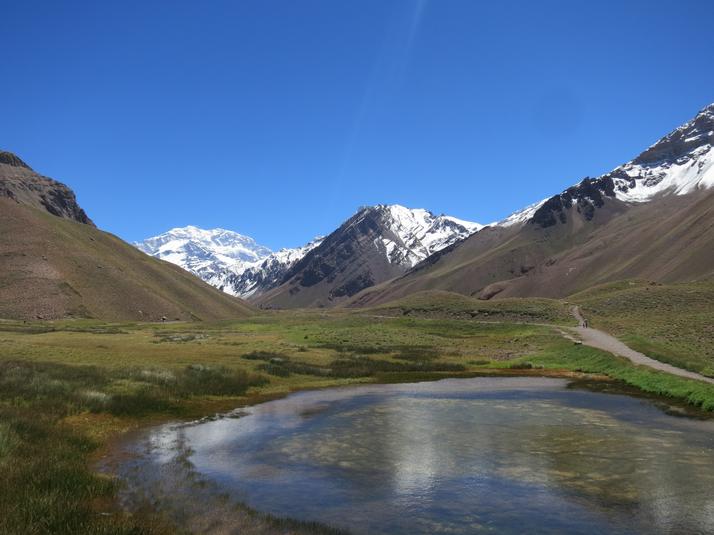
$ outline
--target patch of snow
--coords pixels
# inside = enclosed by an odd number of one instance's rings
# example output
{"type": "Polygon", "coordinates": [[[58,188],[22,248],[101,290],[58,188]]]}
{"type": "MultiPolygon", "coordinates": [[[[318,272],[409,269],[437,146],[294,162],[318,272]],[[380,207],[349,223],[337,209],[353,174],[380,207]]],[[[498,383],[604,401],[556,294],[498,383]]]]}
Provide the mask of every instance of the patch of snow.
{"type": "Polygon", "coordinates": [[[482,224],[463,220],[451,216],[443,215],[437,216],[425,209],[410,209],[400,205],[378,205],[369,209],[379,211],[383,221],[386,234],[383,238],[383,247],[388,260],[392,263],[412,267],[434,253],[460,240],[464,239],[482,228],[482,224]]]}
{"type": "Polygon", "coordinates": [[[229,294],[245,298],[261,293],[278,285],[287,271],[307,254],[322,243],[324,237],[317,237],[306,245],[296,248],[284,248],[269,255],[260,261],[245,266],[239,272],[227,274],[219,280],[209,282],[229,294]]]}
{"type": "MultiPolygon", "coordinates": [[[[174,229],[134,245],[146,253],[178,265],[200,277],[205,281],[227,293],[244,298],[256,295],[279,285],[287,272],[307,254],[322,243],[323,237],[318,237],[302,247],[281,249],[275,253],[258,244],[252,238],[224,229],[206,230],[191,226],[174,229]]],[[[382,250],[390,263],[412,267],[433,253],[467,237],[484,226],[479,224],[444,215],[437,216],[425,209],[410,209],[400,205],[378,205],[364,210],[377,210],[382,220],[384,232],[381,240],[376,240],[375,246],[382,250]]]]}
{"type": "Polygon", "coordinates": [[[257,243],[251,238],[229,230],[219,228],[207,230],[190,225],[185,227],[174,228],[162,234],[134,244],[137,248],[150,255],[175,264],[197,275],[205,280],[226,271],[238,272],[246,265],[260,261],[272,253],[270,249],[257,243]]]}
{"type": "Polygon", "coordinates": [[[714,186],[714,151],[710,144],[699,148],[691,153],[690,157],[677,160],[673,163],[663,162],[653,165],[629,163],[624,165],[617,169],[625,172],[627,176],[634,180],[634,184],[626,179],[614,177],[616,197],[623,201],[633,203],[640,203],[649,201],[655,197],[664,194],[684,195],[700,189],[707,189],[714,186]]]}
{"type": "Polygon", "coordinates": [[[503,220],[494,224],[494,226],[498,226],[507,227],[524,223],[531,219],[535,213],[549,198],[547,198],[527,206],[523,209],[515,212],[503,220]]]}

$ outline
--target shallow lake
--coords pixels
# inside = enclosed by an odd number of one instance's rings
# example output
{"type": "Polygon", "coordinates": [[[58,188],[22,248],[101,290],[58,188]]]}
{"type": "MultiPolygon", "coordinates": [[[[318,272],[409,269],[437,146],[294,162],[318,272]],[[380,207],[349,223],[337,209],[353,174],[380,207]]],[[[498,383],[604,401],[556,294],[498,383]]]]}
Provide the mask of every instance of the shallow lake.
{"type": "MultiPolygon", "coordinates": [[[[648,401],[622,395],[604,394],[569,388],[566,380],[539,378],[474,378],[412,384],[361,386],[300,393],[248,408],[243,416],[190,425],[166,425],[146,431],[126,445],[112,468],[128,483],[122,497],[129,508],[144,499],[191,526],[189,519],[234,502],[243,502],[258,511],[325,524],[358,533],[416,534],[421,533],[714,533],[714,423],[667,415],[648,401]]],[[[230,523],[230,515],[219,514],[206,522],[230,523]]]]}

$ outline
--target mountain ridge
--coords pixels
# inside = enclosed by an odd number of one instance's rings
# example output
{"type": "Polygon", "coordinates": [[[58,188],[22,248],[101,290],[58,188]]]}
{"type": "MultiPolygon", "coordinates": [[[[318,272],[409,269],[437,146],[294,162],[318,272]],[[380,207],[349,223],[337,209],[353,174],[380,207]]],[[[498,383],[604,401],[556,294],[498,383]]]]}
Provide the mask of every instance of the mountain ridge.
{"type": "Polygon", "coordinates": [[[557,194],[526,207],[431,256],[401,276],[362,292],[350,301],[352,306],[380,303],[421,290],[445,290],[488,298],[513,296],[562,296],[586,286],[609,281],[616,277],[652,277],[656,280],[675,281],[705,276],[714,268],[714,216],[709,206],[714,198],[714,103],[702,109],[695,117],[661,138],[632,160],[596,178],[586,178],[557,194]],[[689,249],[681,243],[699,244],[689,249]],[[633,246],[638,240],[644,241],[640,248],[633,246]],[[659,234],[651,232],[648,228],[658,228],[659,234]]]}
{"type": "Polygon", "coordinates": [[[261,307],[275,308],[311,306],[333,306],[351,297],[363,289],[382,282],[403,273],[433,253],[476,232],[482,225],[443,215],[437,216],[425,209],[409,209],[399,205],[386,205],[382,204],[361,208],[290,269],[284,276],[282,284],[259,297],[256,301],[261,307]]]}
{"type": "MultiPolygon", "coordinates": [[[[204,230],[189,226],[175,229],[134,244],[142,251],[180,266],[199,276],[205,281],[227,293],[244,298],[260,299],[262,295],[287,282],[300,269],[301,261],[314,250],[320,247],[326,238],[318,237],[301,247],[285,248],[275,252],[258,245],[251,238],[223,229],[204,230]],[[218,258],[216,251],[211,249],[210,240],[200,239],[201,235],[212,237],[221,233],[252,243],[253,258],[218,258]]],[[[338,228],[348,224],[359,224],[360,217],[375,210],[389,215],[388,231],[382,238],[382,248],[389,264],[410,267],[415,265],[433,252],[479,229],[481,225],[442,214],[437,216],[425,209],[409,209],[399,205],[377,205],[370,207],[360,207],[357,212],[338,228]]]]}

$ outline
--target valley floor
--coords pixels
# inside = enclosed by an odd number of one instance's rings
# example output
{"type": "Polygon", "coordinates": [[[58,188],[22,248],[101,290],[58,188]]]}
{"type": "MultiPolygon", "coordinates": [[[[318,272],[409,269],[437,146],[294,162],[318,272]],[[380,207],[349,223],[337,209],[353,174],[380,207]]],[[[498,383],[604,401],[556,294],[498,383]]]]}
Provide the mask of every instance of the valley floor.
{"type": "MultiPolygon", "coordinates": [[[[0,533],[174,533],[176,529],[150,506],[127,515],[115,505],[117,482],[92,472],[90,465],[112,441],[131,429],[165,420],[203,417],[301,389],[370,382],[412,381],[491,374],[548,375],[590,379],[602,389],[631,388],[642,395],[656,395],[662,404],[679,411],[696,410],[701,417],[714,410],[714,386],[635,365],[625,359],[563,338],[562,329],[577,325],[569,313],[570,303],[578,303],[594,325],[600,327],[603,311],[619,302],[617,291],[611,288],[566,302],[543,300],[516,300],[483,303],[450,294],[415,297],[412,301],[368,311],[266,313],[242,320],[212,323],[109,324],[92,321],[40,322],[0,321],[0,466],[5,475],[0,482],[0,533]]],[[[256,533],[323,533],[322,528],[264,517],[246,510],[245,517],[256,533]]],[[[702,371],[712,364],[706,355],[696,356],[702,371]]],[[[692,342],[686,337],[670,342],[680,350],[692,342]]]]}

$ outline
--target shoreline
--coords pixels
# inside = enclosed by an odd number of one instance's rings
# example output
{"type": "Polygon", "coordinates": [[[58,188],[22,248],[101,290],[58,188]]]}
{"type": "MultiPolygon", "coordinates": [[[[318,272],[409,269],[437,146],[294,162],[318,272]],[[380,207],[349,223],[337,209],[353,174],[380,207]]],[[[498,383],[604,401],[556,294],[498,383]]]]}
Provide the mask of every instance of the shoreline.
{"type": "MultiPolygon", "coordinates": [[[[479,372],[388,374],[377,377],[373,380],[334,385],[297,387],[284,392],[249,394],[241,401],[216,400],[216,408],[232,404],[232,408],[197,417],[175,418],[151,418],[126,431],[115,434],[90,457],[89,464],[91,470],[102,477],[108,477],[120,484],[125,484],[117,473],[117,465],[126,460],[128,446],[152,428],[174,425],[178,427],[192,426],[228,418],[241,418],[247,408],[284,398],[297,393],[332,389],[353,388],[361,386],[434,382],[448,379],[528,377],[538,377],[568,380],[567,389],[580,389],[602,394],[622,395],[643,399],[667,415],[697,420],[714,420],[714,414],[697,408],[684,401],[646,392],[623,381],[605,375],[564,370],[491,368],[479,372]]],[[[255,533],[270,535],[274,533],[313,533],[346,534],[350,532],[313,522],[304,522],[286,517],[280,517],[258,511],[239,501],[219,505],[225,515],[231,511],[239,521],[258,523],[257,527],[251,524],[235,525],[236,529],[255,528],[255,533]]],[[[130,508],[121,504],[120,490],[113,500],[110,514],[130,515],[141,514],[162,514],[156,505],[149,510],[130,508]]],[[[170,519],[162,519],[173,527],[177,523],[170,519]]]]}

